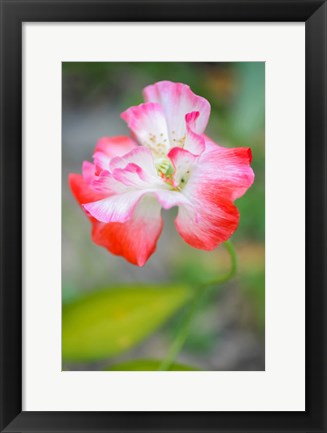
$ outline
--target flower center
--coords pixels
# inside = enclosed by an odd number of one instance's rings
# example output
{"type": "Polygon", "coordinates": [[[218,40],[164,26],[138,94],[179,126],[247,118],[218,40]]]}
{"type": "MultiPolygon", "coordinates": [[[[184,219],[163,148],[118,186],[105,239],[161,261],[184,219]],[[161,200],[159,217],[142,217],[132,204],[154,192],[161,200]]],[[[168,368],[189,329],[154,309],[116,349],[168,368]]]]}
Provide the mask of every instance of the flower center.
{"type": "Polygon", "coordinates": [[[171,178],[174,172],[174,169],[172,164],[170,160],[166,157],[160,157],[155,160],[155,165],[157,172],[160,177],[167,178],[171,178]]]}
{"type": "Polygon", "coordinates": [[[165,157],[155,159],[155,165],[158,175],[173,189],[171,190],[180,191],[184,188],[188,181],[191,175],[189,168],[183,173],[177,174],[170,160],[166,157],[165,157]]]}
{"type": "Polygon", "coordinates": [[[163,179],[166,184],[168,184],[171,189],[177,191],[181,191],[185,186],[190,177],[190,171],[185,166],[185,171],[179,170],[176,171],[171,161],[167,155],[170,149],[170,141],[173,147],[178,147],[183,148],[185,143],[186,137],[185,133],[181,138],[177,138],[178,136],[174,130],[171,134],[171,139],[169,140],[164,133],[157,134],[149,133],[145,144],[151,151],[154,158],[155,166],[158,176],[163,179]]]}

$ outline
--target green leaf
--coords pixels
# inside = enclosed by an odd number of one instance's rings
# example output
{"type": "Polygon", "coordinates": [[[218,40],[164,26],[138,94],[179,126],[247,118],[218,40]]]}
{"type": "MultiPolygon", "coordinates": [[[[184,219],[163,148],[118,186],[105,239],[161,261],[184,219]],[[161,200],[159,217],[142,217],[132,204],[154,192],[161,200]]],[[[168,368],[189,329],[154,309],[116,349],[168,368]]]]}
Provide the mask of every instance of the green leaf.
{"type": "MultiPolygon", "coordinates": [[[[107,367],[105,370],[110,371],[157,371],[162,362],[161,360],[145,359],[141,359],[137,360],[133,360],[118,364],[107,367]]],[[[189,366],[182,364],[175,363],[170,366],[169,371],[198,371],[198,369],[194,367],[189,366]]]]}
{"type": "Polygon", "coordinates": [[[192,294],[192,289],[185,285],[151,285],[143,286],[122,286],[90,293],[63,306],[62,315],[62,356],[64,361],[89,361],[102,359],[111,356],[120,354],[130,349],[152,333],[189,300],[192,294]]]}

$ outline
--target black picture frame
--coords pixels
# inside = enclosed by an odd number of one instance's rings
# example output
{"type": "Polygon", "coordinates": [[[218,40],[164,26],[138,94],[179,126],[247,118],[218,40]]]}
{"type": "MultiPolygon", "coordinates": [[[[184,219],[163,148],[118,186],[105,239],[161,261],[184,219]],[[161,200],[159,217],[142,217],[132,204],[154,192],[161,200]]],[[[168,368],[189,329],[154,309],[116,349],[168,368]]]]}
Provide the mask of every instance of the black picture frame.
{"type": "Polygon", "coordinates": [[[156,432],[327,432],[327,363],[326,320],[327,316],[326,293],[326,106],[326,62],[327,6],[325,0],[193,0],[165,1],[55,0],[1,0],[1,225],[1,334],[0,373],[1,411],[0,428],[2,432],[156,432]],[[98,21],[170,21],[277,22],[305,22],[306,76],[306,191],[306,248],[306,412],[22,412],[22,188],[22,22],[94,22],[98,21]]]}

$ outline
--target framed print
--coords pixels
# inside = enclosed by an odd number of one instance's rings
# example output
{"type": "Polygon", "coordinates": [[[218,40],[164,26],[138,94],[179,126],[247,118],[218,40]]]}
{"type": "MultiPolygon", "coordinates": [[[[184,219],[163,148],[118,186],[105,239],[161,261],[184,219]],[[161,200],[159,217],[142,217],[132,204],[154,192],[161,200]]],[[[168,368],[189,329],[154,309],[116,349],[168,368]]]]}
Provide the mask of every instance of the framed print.
{"type": "Polygon", "coordinates": [[[210,1],[206,2],[79,1],[1,1],[1,240],[1,432],[54,431],[160,432],[227,431],[326,432],[326,303],[325,288],[326,46],[326,1],[210,1]]]}

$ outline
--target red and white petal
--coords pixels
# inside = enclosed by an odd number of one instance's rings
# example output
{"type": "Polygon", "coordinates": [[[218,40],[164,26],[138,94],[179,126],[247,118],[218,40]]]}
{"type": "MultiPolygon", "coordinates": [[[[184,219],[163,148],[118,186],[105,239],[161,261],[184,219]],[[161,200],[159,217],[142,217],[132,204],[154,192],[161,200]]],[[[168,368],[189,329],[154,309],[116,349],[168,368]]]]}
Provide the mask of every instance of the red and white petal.
{"type": "Polygon", "coordinates": [[[205,149],[205,138],[201,135],[194,132],[196,129],[196,122],[199,117],[200,113],[198,112],[188,113],[185,117],[187,134],[186,135],[186,139],[184,145],[184,149],[189,151],[195,155],[201,155],[205,149]]]}
{"type": "Polygon", "coordinates": [[[180,207],[175,223],[178,231],[186,242],[195,247],[207,250],[212,250],[231,236],[238,226],[239,213],[233,201],[245,193],[254,181],[254,175],[250,166],[251,158],[251,149],[243,148],[228,149],[218,146],[214,148],[211,142],[210,150],[203,152],[198,158],[197,163],[193,165],[190,178],[182,191],[193,205],[180,207]]]}
{"type": "Polygon", "coordinates": [[[172,162],[174,169],[173,182],[174,180],[174,187],[178,187],[183,188],[187,183],[192,174],[192,170],[198,159],[198,157],[192,153],[187,150],[178,147],[174,147],[174,148],[170,150],[168,156],[172,162]]]}
{"type": "Polygon", "coordinates": [[[98,141],[95,148],[95,152],[99,152],[107,156],[109,160],[117,156],[121,156],[127,153],[138,146],[136,142],[129,137],[125,136],[116,136],[112,137],[103,137],[100,139],[98,141]]]}
{"type": "MultiPolygon", "coordinates": [[[[84,211],[83,204],[93,201],[98,201],[103,199],[107,194],[102,193],[93,189],[85,180],[82,175],[76,174],[69,174],[69,179],[68,177],[70,188],[75,198],[84,211]]],[[[89,217],[93,219],[90,214],[86,212],[89,217]]]]}
{"type": "Polygon", "coordinates": [[[250,148],[227,148],[214,144],[212,141],[206,140],[206,151],[200,156],[197,168],[195,181],[207,184],[216,184],[219,188],[224,197],[228,198],[233,201],[243,195],[252,184],[254,180],[254,173],[250,165],[252,158],[252,153],[250,148]]]}
{"type": "Polygon", "coordinates": [[[142,169],[142,174],[143,178],[148,177],[149,183],[153,177],[157,177],[157,173],[155,167],[153,156],[151,151],[147,147],[138,146],[137,148],[128,153],[122,157],[118,157],[113,159],[110,164],[110,170],[113,171],[116,169],[124,169],[130,164],[136,165],[142,169]]]}
{"type": "Polygon", "coordinates": [[[151,182],[155,185],[156,180],[154,177],[150,176],[141,168],[137,165],[133,163],[129,163],[125,168],[117,168],[113,170],[112,174],[115,179],[128,187],[141,188],[148,188],[151,182]]]}
{"type": "Polygon", "coordinates": [[[156,199],[163,208],[168,209],[175,206],[190,205],[190,201],[188,197],[179,192],[166,189],[153,188],[135,190],[135,189],[112,195],[101,200],[84,204],[83,207],[90,215],[99,221],[106,223],[113,222],[119,222],[123,223],[131,219],[138,204],[143,197],[148,196],[156,199]]]}
{"type": "Polygon", "coordinates": [[[158,156],[165,154],[169,148],[169,143],[167,126],[165,116],[161,107],[160,104],[150,102],[131,107],[122,113],[121,112],[121,117],[127,122],[128,126],[141,144],[151,149],[158,156]]]}
{"type": "Polygon", "coordinates": [[[108,171],[111,159],[108,155],[102,152],[95,152],[93,155],[93,159],[95,167],[96,167],[97,173],[99,173],[102,171],[108,171]]]}
{"type": "Polygon", "coordinates": [[[114,137],[102,137],[97,143],[93,157],[94,163],[98,169],[103,170],[108,170],[110,162],[113,158],[125,155],[125,154],[138,147],[137,143],[136,143],[130,138],[126,136],[116,136],[114,137]]]}
{"type": "Polygon", "coordinates": [[[221,150],[222,152],[226,149],[229,149],[225,147],[220,145],[212,140],[212,139],[205,134],[202,134],[202,136],[205,141],[205,148],[204,153],[211,152],[209,151],[216,150],[221,150]]]}
{"type": "Polygon", "coordinates": [[[113,174],[106,170],[100,172],[100,174],[94,178],[90,185],[95,191],[102,193],[106,197],[110,196],[114,194],[124,193],[128,189],[126,185],[120,181],[115,178],[113,174]]]}
{"type": "Polygon", "coordinates": [[[156,249],[156,244],[162,230],[163,224],[160,212],[160,204],[153,198],[145,196],[136,208],[132,218],[128,221],[124,223],[115,222],[106,224],[98,221],[93,222],[92,239],[96,244],[107,249],[112,253],[116,255],[122,256],[131,263],[139,266],[143,266],[156,249]]]}
{"type": "Polygon", "coordinates": [[[172,190],[164,189],[154,189],[156,190],[152,190],[151,194],[156,197],[156,198],[160,204],[164,209],[169,209],[175,206],[183,206],[191,205],[190,199],[181,193],[182,192],[172,190]]]}
{"type": "Polygon", "coordinates": [[[142,267],[155,250],[157,241],[161,233],[163,224],[160,213],[161,206],[154,197],[144,197],[136,208],[131,219],[125,223],[115,222],[106,224],[95,219],[85,208],[83,204],[94,201],[100,200],[104,198],[104,194],[93,190],[79,174],[69,174],[69,183],[73,194],[78,202],[84,210],[92,223],[92,239],[95,243],[108,249],[111,253],[125,257],[129,262],[142,267]]]}
{"type": "Polygon", "coordinates": [[[103,152],[111,158],[117,156],[121,156],[127,153],[139,145],[128,136],[115,136],[113,137],[103,137],[98,141],[96,146],[95,151],[103,152]]]}
{"type": "Polygon", "coordinates": [[[104,223],[115,222],[119,222],[123,223],[131,219],[136,206],[140,200],[147,192],[146,190],[133,190],[117,194],[115,194],[98,201],[94,201],[83,205],[84,209],[93,217],[97,220],[104,223]]]}
{"type": "Polygon", "coordinates": [[[143,92],[144,93],[145,101],[149,101],[158,103],[162,106],[168,125],[168,129],[171,142],[171,146],[178,146],[180,141],[185,140],[186,128],[184,119],[186,114],[196,111],[200,113],[195,132],[197,133],[201,133],[205,130],[210,114],[210,104],[206,99],[195,94],[191,90],[189,86],[181,83],[176,83],[168,81],[162,81],[146,87],[143,92]]]}
{"type": "Polygon", "coordinates": [[[96,169],[95,165],[88,161],[84,161],[82,165],[82,172],[84,180],[88,183],[92,182],[94,179],[96,175],[96,169]]]}
{"type": "Polygon", "coordinates": [[[231,202],[221,197],[218,192],[213,190],[209,191],[202,191],[202,197],[198,196],[198,201],[191,206],[186,207],[184,206],[179,208],[178,215],[175,221],[176,228],[183,240],[193,247],[205,250],[212,250],[225,241],[232,235],[237,228],[239,220],[239,212],[235,205],[231,202]]]}

